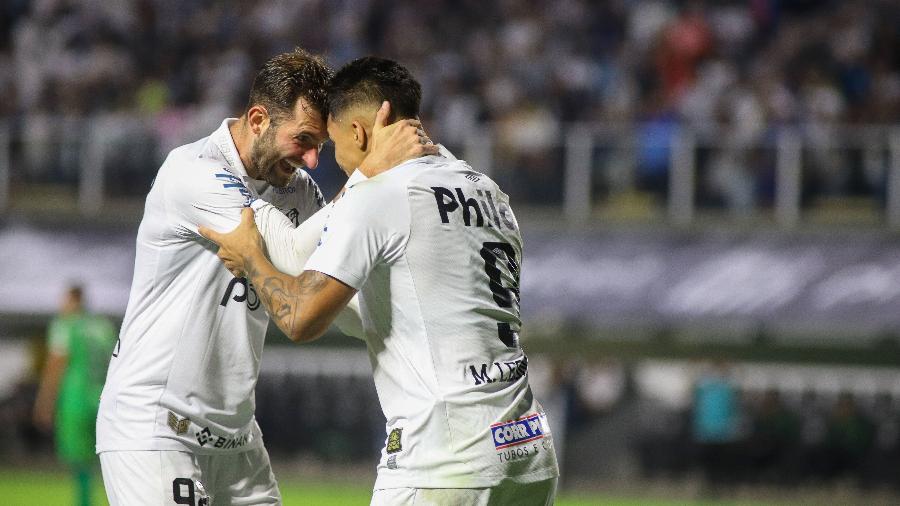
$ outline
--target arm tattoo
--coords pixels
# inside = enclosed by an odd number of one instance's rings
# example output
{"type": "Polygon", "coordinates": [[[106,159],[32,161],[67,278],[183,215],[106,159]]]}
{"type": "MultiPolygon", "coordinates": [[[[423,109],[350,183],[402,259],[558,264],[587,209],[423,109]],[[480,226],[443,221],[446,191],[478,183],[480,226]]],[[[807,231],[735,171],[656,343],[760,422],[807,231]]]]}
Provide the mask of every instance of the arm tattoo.
{"type": "Polygon", "coordinates": [[[277,325],[286,335],[291,336],[295,324],[299,318],[302,302],[319,291],[328,279],[327,275],[314,271],[304,271],[299,276],[295,277],[282,273],[269,266],[263,267],[258,265],[254,260],[247,264],[247,276],[255,288],[262,302],[277,325]]]}

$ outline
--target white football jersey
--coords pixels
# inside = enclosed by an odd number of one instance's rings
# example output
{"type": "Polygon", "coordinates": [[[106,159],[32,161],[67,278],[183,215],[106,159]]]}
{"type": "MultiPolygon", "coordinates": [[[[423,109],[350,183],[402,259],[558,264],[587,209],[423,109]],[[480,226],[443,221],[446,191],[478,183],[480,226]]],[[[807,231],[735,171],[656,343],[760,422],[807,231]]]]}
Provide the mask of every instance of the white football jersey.
{"type": "Polygon", "coordinates": [[[442,155],[414,159],[368,180],[357,171],[348,182],[344,196],[334,203],[319,245],[305,268],[325,273],[359,290],[362,323],[374,371],[374,380],[387,424],[387,440],[380,459],[375,488],[475,488],[495,486],[505,479],[522,482],[539,481],[559,476],[547,419],[528,384],[527,359],[519,344],[519,271],[522,260],[522,238],[508,198],[492,180],[441,149],[442,155]]]}
{"type": "Polygon", "coordinates": [[[261,435],[255,419],[255,387],[269,318],[251,284],[230,274],[216,255],[215,245],[198,235],[198,225],[225,232],[239,225],[241,210],[258,197],[280,209],[296,224],[313,214],[325,203],[317,186],[305,171],[299,170],[290,185],[281,189],[248,178],[227,127],[235,120],[230,118],[208,137],[173,150],[162,165],[148,195],[136,242],[135,270],[128,304],[119,338],[108,371],[97,421],[97,451],[132,450],[186,450],[198,453],[235,452],[261,446],[261,435]]]}

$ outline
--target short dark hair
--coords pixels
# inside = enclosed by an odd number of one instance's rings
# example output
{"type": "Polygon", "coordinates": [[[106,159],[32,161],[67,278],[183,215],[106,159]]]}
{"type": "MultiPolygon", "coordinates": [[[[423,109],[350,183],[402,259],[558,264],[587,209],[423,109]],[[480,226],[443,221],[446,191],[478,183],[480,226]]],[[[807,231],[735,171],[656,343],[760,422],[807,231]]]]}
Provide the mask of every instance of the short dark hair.
{"type": "Polygon", "coordinates": [[[336,72],[328,88],[328,113],[334,116],[343,112],[350,106],[362,104],[373,104],[378,106],[385,100],[390,101],[392,114],[397,118],[413,118],[418,116],[421,99],[421,86],[406,68],[393,60],[371,56],[367,56],[348,63],[336,72]]]}
{"type": "Polygon", "coordinates": [[[83,300],[83,287],[79,284],[70,284],[67,289],[67,294],[72,297],[78,300],[79,302],[83,300]]]}
{"type": "Polygon", "coordinates": [[[254,79],[250,92],[247,110],[256,105],[263,105],[275,121],[291,114],[298,99],[302,98],[325,117],[327,113],[327,85],[333,74],[333,70],[326,64],[323,58],[313,55],[301,48],[295,48],[294,50],[274,56],[263,64],[254,79]]]}

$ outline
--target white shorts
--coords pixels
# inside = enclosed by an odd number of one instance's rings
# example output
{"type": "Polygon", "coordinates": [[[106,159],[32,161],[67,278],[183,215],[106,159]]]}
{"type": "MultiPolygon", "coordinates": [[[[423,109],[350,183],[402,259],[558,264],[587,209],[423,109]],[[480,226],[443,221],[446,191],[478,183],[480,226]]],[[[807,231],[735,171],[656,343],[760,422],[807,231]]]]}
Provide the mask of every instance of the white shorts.
{"type": "Polygon", "coordinates": [[[518,506],[550,506],[554,503],[558,478],[530,483],[517,483],[508,481],[491,488],[449,489],[405,488],[378,489],[374,491],[370,506],[444,506],[448,505],[497,506],[513,505],[518,506]]]}
{"type": "Polygon", "coordinates": [[[174,451],[112,451],[99,453],[104,484],[110,506],[143,506],[182,505],[201,506],[280,505],[282,501],[265,447],[243,452],[219,455],[196,455],[190,452],[174,451]]]}

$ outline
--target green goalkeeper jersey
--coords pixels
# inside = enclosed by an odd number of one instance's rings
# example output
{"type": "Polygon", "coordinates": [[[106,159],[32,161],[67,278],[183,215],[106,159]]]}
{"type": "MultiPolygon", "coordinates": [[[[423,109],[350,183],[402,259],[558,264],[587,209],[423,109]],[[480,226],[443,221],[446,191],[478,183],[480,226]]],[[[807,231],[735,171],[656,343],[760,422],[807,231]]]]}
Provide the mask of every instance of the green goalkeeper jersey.
{"type": "Polygon", "coordinates": [[[49,326],[48,344],[51,353],[67,357],[66,368],[62,378],[57,399],[55,424],[57,448],[62,458],[73,463],[92,459],[94,455],[94,429],[97,411],[110,355],[114,347],[116,336],[115,329],[109,320],[100,316],[79,313],[55,318],[49,326]]]}

